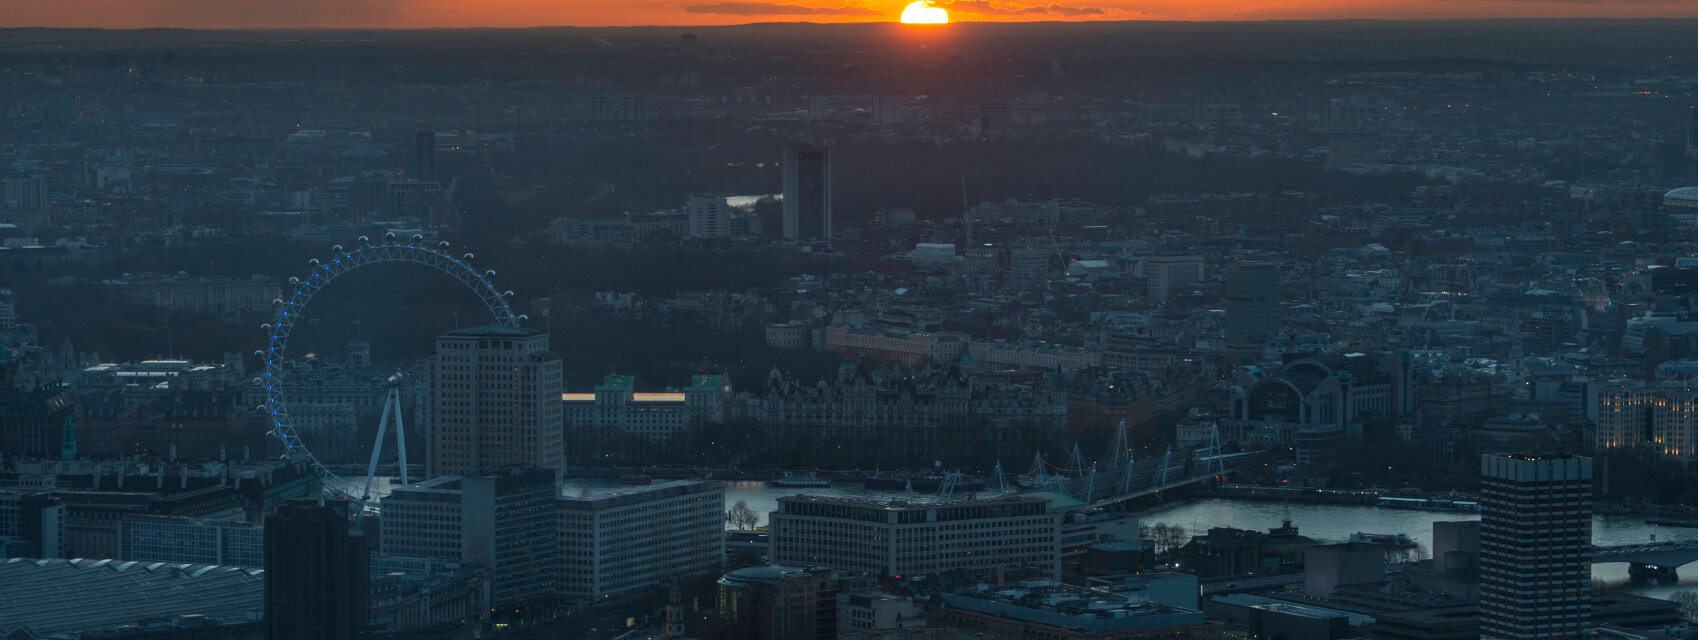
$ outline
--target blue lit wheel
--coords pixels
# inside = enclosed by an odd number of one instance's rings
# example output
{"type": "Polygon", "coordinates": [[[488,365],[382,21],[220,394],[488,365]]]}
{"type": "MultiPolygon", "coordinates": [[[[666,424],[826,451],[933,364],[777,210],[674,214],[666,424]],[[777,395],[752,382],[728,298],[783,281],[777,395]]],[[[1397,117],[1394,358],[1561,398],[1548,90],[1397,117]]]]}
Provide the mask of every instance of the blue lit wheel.
{"type": "Polygon", "coordinates": [[[448,243],[443,242],[434,247],[422,246],[423,237],[415,235],[408,244],[401,244],[389,233],[381,244],[371,244],[362,236],[356,249],[346,251],[339,245],[332,248],[335,253],[327,262],[311,259],[312,272],[305,278],[291,278],[288,285],[294,288],[292,298],[272,301],[276,310],[273,321],[262,326],[269,334],[269,349],[255,353],[265,361],[264,383],[266,402],[262,409],[269,414],[271,424],[268,435],[282,441],[287,459],[305,461],[310,465],[325,490],[359,502],[358,498],[336,490],[339,478],[314,457],[299,437],[289,417],[288,406],[283,394],[287,346],[295,323],[315,295],[339,276],[366,266],[384,263],[411,263],[431,268],[450,276],[478,296],[486,305],[496,325],[517,327],[526,317],[514,314],[507,299],[513,293],[496,290],[490,280],[494,271],[480,273],[469,264],[472,254],[457,258],[448,253],[448,243]]]}

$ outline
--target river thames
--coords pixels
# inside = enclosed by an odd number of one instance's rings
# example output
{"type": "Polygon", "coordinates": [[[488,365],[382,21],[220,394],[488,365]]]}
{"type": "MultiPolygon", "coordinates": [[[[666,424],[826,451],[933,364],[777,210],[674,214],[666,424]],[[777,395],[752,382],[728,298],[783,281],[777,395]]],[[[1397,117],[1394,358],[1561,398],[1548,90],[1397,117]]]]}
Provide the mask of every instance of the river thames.
{"type": "MultiPolygon", "coordinates": [[[[1406,533],[1426,550],[1431,548],[1432,522],[1450,520],[1477,520],[1479,515],[1471,513],[1382,508],[1377,506],[1266,502],[1212,498],[1179,502],[1132,512],[1145,526],[1160,523],[1183,526],[1190,534],[1202,533],[1212,526],[1264,530],[1278,526],[1282,520],[1290,519],[1302,534],[1325,542],[1345,542],[1352,533],[1406,533]]],[[[761,482],[727,482],[727,507],[741,500],[760,514],[763,527],[767,513],[776,509],[779,496],[806,494],[882,499],[932,500],[931,496],[862,490],[857,484],[820,489],[772,488],[761,482]]],[[[1698,540],[1698,529],[1645,524],[1637,515],[1595,515],[1593,544],[1607,546],[1690,539],[1698,540]]],[[[1689,582],[1673,585],[1628,585],[1627,564],[1621,563],[1594,565],[1594,581],[1611,585],[1624,585],[1627,592],[1663,599],[1682,589],[1698,589],[1698,564],[1691,565],[1681,576],[1689,582]]]]}
{"type": "MultiPolygon", "coordinates": [[[[1183,526],[1189,534],[1201,533],[1212,527],[1266,530],[1289,518],[1303,535],[1325,542],[1343,542],[1353,533],[1405,533],[1420,544],[1423,551],[1431,548],[1433,521],[1479,519],[1474,513],[1381,508],[1376,506],[1270,502],[1212,498],[1161,505],[1131,512],[1146,526],[1161,523],[1183,526]]],[[[779,497],[802,494],[884,500],[897,499],[918,502],[937,500],[936,496],[890,491],[865,490],[858,483],[837,483],[828,488],[778,488],[759,481],[726,482],[726,508],[742,501],[759,514],[761,527],[766,524],[766,514],[776,509],[779,497]]],[[[1593,541],[1599,547],[1676,540],[1698,540],[1698,529],[1648,524],[1634,515],[1595,515],[1593,541]]],[[[1595,583],[1623,586],[1626,592],[1666,599],[1679,590],[1698,589],[1698,562],[1683,571],[1684,583],[1672,585],[1629,585],[1626,563],[1595,564],[1593,574],[1595,583]]],[[[581,492],[600,493],[641,487],[622,485],[612,479],[566,479],[563,490],[568,496],[581,492]]],[[[373,487],[374,498],[386,495],[395,478],[378,477],[373,487]]],[[[351,485],[363,483],[363,479],[347,483],[351,485]]]]}

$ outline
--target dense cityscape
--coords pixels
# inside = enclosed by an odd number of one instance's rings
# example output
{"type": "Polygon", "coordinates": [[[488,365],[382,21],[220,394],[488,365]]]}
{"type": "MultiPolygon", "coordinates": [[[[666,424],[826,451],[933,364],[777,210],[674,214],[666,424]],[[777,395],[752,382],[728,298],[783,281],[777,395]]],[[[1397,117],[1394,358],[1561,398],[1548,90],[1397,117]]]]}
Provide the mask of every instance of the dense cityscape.
{"type": "Polygon", "coordinates": [[[996,640],[1698,638],[1698,441],[1698,20],[1424,22],[796,24],[690,27],[392,30],[0,29],[0,637],[9,640],[551,639],[996,640]]]}

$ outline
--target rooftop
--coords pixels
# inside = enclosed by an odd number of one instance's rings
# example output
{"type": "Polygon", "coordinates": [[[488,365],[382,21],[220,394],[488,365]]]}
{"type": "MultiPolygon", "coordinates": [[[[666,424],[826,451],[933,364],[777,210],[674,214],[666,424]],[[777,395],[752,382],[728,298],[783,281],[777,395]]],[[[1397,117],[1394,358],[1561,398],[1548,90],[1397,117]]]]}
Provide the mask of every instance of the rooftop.
{"type": "Polygon", "coordinates": [[[980,584],[976,589],[944,594],[945,607],[969,610],[979,613],[1092,632],[1197,625],[1204,624],[1204,615],[1198,611],[1093,589],[1070,585],[1051,580],[1027,580],[1002,589],[980,584]]]}
{"type": "Polygon", "coordinates": [[[200,614],[235,617],[263,607],[264,593],[263,570],[231,566],[81,559],[55,559],[41,560],[15,558],[0,560],[0,628],[26,626],[40,635],[96,630],[137,623],[140,619],[182,614],[200,614]]]}
{"type": "Polygon", "coordinates": [[[542,334],[540,330],[517,327],[512,327],[496,325],[486,325],[475,327],[471,327],[452,330],[446,333],[447,336],[462,337],[527,337],[542,334]]]}

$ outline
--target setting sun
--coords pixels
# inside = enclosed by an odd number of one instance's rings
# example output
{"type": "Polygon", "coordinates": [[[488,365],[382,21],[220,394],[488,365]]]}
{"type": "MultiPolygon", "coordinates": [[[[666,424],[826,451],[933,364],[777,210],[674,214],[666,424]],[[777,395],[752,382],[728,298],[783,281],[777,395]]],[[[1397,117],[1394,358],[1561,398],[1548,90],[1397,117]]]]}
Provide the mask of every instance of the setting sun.
{"type": "Polygon", "coordinates": [[[904,10],[901,17],[901,22],[909,24],[943,24],[949,22],[948,14],[944,9],[934,6],[929,1],[921,0],[909,4],[904,10]]]}

